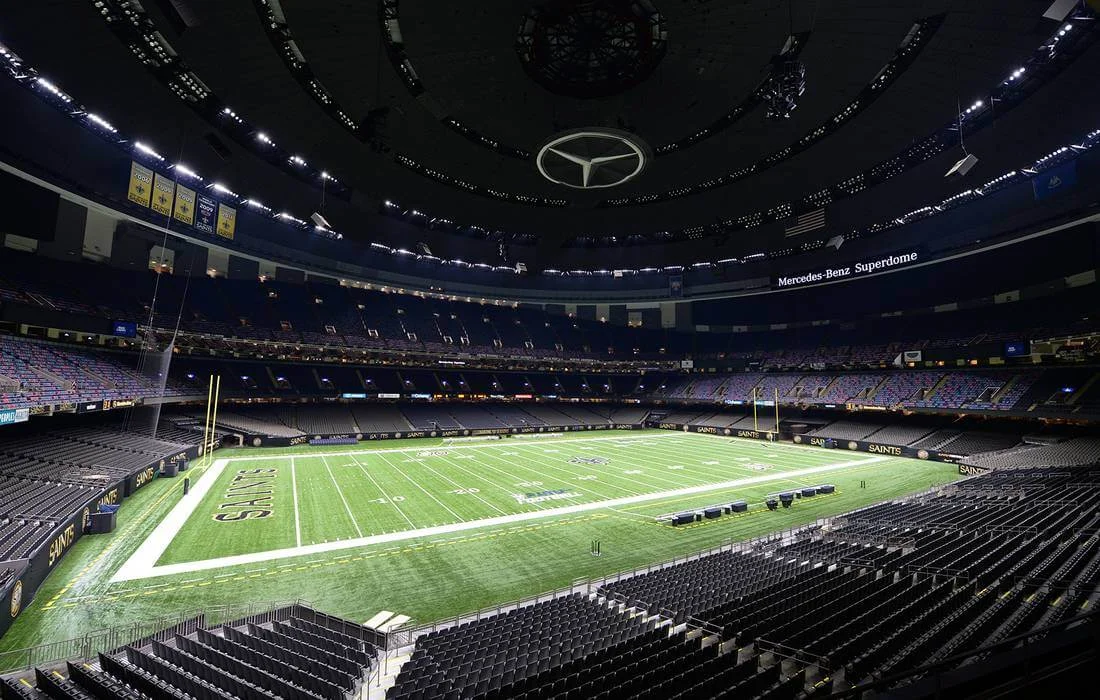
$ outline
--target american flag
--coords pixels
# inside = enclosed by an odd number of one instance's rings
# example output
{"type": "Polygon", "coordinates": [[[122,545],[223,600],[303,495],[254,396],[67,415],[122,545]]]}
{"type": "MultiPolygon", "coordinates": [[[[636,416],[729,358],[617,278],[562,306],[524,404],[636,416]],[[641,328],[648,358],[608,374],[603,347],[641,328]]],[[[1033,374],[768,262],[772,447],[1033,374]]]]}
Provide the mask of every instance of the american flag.
{"type": "Polygon", "coordinates": [[[788,237],[794,236],[825,227],[826,223],[825,214],[825,208],[824,207],[799,215],[792,220],[788,220],[788,224],[785,228],[785,235],[788,237]]]}

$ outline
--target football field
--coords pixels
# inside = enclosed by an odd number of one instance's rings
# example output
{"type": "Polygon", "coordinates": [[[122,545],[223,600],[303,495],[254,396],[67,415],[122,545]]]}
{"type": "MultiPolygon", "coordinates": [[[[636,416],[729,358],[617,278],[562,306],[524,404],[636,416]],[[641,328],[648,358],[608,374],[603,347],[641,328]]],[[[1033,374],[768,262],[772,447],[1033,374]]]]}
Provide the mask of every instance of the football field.
{"type": "Polygon", "coordinates": [[[350,446],[223,450],[207,465],[194,465],[181,475],[191,479],[190,493],[182,495],[182,479],[159,479],[125,502],[115,534],[82,538],[1,643],[7,649],[60,639],[154,615],[246,601],[308,600],[322,610],[363,622],[383,608],[425,622],[569,585],[574,579],[597,577],[691,553],[729,541],[758,536],[958,479],[955,465],[837,450],[665,431],[595,431],[581,434],[482,441],[393,441],[350,446]],[[749,511],[675,528],[658,516],[741,500],[748,502],[749,511]],[[826,483],[836,485],[836,493],[795,500],[792,508],[769,511],[763,502],[770,495],[826,483]],[[601,541],[601,557],[592,556],[591,541],[601,541]]]}

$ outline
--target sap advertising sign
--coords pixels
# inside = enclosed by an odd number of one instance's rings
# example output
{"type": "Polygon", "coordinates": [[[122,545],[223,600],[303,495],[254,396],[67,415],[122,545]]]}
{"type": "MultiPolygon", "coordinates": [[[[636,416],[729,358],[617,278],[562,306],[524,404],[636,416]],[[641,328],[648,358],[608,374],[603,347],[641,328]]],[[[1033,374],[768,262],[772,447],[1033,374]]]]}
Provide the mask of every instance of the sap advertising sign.
{"type": "Polygon", "coordinates": [[[820,283],[851,278],[914,263],[919,259],[916,251],[889,256],[878,260],[859,262],[851,266],[839,266],[811,272],[800,275],[778,277],[774,278],[773,287],[780,289],[820,283]]]}

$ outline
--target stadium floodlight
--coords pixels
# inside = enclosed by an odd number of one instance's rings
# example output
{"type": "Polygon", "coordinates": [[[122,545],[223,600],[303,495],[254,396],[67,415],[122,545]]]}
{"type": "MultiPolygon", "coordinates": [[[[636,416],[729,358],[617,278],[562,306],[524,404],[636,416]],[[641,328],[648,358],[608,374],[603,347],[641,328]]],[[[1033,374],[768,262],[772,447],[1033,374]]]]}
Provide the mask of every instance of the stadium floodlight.
{"type": "Polygon", "coordinates": [[[186,166],[177,162],[173,167],[177,173],[195,180],[202,181],[203,178],[186,166]]]}
{"type": "Polygon", "coordinates": [[[68,103],[72,102],[72,98],[51,82],[43,78],[38,77],[35,82],[44,89],[59,99],[63,102],[68,103]]]}
{"type": "Polygon", "coordinates": [[[100,127],[112,133],[117,133],[117,129],[106,120],[96,114],[90,112],[85,115],[87,119],[100,127]]]}
{"type": "Polygon", "coordinates": [[[159,161],[164,161],[165,158],[148,146],[138,140],[133,143],[135,149],[142,153],[159,161]]]}
{"type": "Polygon", "coordinates": [[[274,142],[263,132],[258,132],[256,136],[257,140],[265,144],[265,145],[274,146],[274,142]]]}
{"type": "Polygon", "coordinates": [[[231,190],[220,183],[216,182],[210,185],[210,188],[219,193],[227,195],[234,197],[239,197],[236,193],[231,190]]]}
{"type": "Polygon", "coordinates": [[[303,221],[286,212],[279,212],[276,216],[281,219],[299,224],[300,225],[305,225],[306,222],[303,221]]]}
{"type": "Polygon", "coordinates": [[[297,155],[292,155],[289,159],[290,162],[296,165],[304,167],[307,166],[307,162],[301,157],[297,155]]]}

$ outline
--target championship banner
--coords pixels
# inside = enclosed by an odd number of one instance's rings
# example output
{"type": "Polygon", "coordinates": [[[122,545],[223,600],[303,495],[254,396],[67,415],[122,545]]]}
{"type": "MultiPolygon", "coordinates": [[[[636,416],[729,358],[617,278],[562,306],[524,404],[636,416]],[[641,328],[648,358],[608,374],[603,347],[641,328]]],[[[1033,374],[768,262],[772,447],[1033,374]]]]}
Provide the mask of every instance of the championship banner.
{"type": "Polygon", "coordinates": [[[197,213],[194,227],[198,230],[205,233],[213,234],[214,230],[217,204],[214,200],[201,195],[197,196],[197,213]]]}
{"type": "Polygon", "coordinates": [[[194,225],[194,215],[196,199],[196,192],[180,184],[177,188],[173,215],[175,219],[187,225],[194,225]]]}
{"type": "Polygon", "coordinates": [[[231,240],[234,238],[236,221],[236,210],[224,204],[219,204],[217,222],[217,235],[231,240]]]}
{"type": "Polygon", "coordinates": [[[154,179],[153,190],[154,190],[151,203],[151,208],[155,211],[166,216],[171,216],[176,184],[174,181],[156,172],[154,179]]]}
{"type": "Polygon", "coordinates": [[[128,200],[146,207],[150,206],[150,201],[153,185],[153,178],[154,174],[152,170],[136,162],[132,161],[128,192],[128,200]]]}

